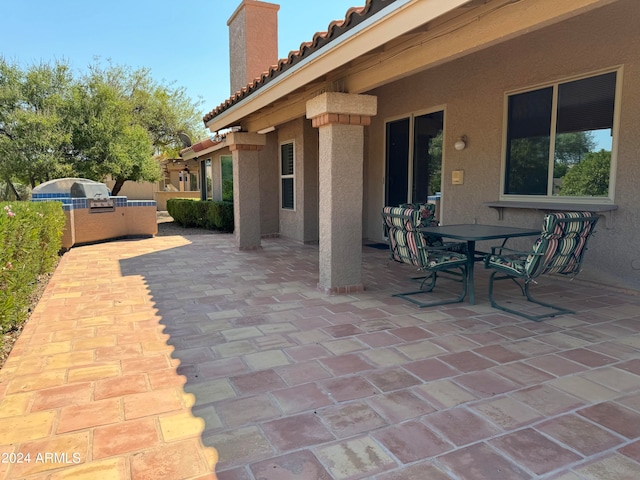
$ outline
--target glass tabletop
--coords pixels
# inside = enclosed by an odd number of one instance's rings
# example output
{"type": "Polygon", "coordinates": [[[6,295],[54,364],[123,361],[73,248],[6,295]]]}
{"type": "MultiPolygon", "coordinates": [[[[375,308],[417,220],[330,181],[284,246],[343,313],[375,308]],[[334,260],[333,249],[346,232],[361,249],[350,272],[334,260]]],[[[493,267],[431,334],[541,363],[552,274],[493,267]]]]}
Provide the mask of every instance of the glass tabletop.
{"type": "Polygon", "coordinates": [[[458,224],[454,225],[445,225],[421,228],[420,230],[423,234],[470,241],[477,241],[516,237],[535,236],[540,234],[542,230],[536,229],[491,225],[475,224],[458,224]]]}

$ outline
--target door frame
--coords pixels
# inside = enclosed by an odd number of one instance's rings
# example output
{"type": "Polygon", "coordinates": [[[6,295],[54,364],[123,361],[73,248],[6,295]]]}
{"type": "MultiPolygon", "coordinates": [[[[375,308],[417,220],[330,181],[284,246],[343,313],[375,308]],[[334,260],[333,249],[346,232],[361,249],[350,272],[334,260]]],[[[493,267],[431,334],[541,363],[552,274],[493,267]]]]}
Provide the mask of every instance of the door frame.
{"type": "MultiPolygon", "coordinates": [[[[445,155],[446,122],[447,116],[446,105],[439,105],[434,107],[426,109],[422,109],[407,113],[385,117],[383,119],[383,139],[381,176],[382,178],[382,205],[386,207],[387,189],[387,137],[386,132],[388,123],[408,118],[410,119],[409,126],[409,149],[407,161],[409,169],[407,183],[407,203],[412,190],[413,180],[414,130],[414,121],[415,117],[426,115],[442,111],[443,113],[443,136],[442,159],[442,171],[444,171],[445,155]]],[[[442,189],[442,183],[444,180],[444,175],[442,175],[440,192],[442,189]]]]}

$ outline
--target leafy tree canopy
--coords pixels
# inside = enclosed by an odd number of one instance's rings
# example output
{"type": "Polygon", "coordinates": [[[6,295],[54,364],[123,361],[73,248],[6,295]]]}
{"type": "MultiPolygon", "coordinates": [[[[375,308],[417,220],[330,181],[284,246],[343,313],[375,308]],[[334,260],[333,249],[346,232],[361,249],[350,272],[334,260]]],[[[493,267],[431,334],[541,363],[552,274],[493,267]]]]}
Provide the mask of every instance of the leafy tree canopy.
{"type": "Polygon", "coordinates": [[[560,192],[561,195],[586,196],[608,196],[609,179],[611,159],[611,152],[602,149],[598,152],[587,153],[582,161],[569,169],[562,182],[562,186],[560,192]]]}
{"type": "Polygon", "coordinates": [[[104,64],[94,63],[83,76],[74,78],[67,63],[57,61],[52,64],[33,65],[24,69],[0,57],[0,177],[8,186],[16,182],[29,184],[33,187],[46,180],[67,176],[79,176],[101,181],[110,175],[116,182],[112,193],[117,194],[125,181],[158,181],[160,174],[154,155],[176,156],[182,145],[178,133],[185,133],[196,138],[204,133],[198,106],[187,97],[184,89],[156,82],[148,69],[133,69],[108,62],[104,64]]]}
{"type": "Polygon", "coordinates": [[[597,147],[592,133],[588,131],[582,131],[584,132],[562,133],[557,134],[555,140],[555,161],[560,164],[571,165],[575,165],[581,161],[585,154],[592,151],[597,147]]]}
{"type": "MultiPolygon", "coordinates": [[[[61,110],[68,99],[67,94],[72,81],[69,67],[62,62],[52,66],[45,64],[34,65],[26,71],[22,71],[17,65],[8,63],[0,56],[0,175],[7,184],[13,186],[14,181],[35,186],[43,181],[65,175],[70,169],[64,164],[65,152],[70,142],[70,135],[61,110]]],[[[14,186],[13,191],[19,197],[14,186]]]]}

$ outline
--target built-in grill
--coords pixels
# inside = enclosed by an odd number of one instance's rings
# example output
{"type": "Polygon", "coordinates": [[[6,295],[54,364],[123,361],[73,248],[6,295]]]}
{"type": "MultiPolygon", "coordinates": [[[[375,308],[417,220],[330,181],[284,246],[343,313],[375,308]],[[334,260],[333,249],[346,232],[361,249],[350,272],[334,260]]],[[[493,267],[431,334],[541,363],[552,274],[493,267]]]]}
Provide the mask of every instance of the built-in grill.
{"type": "Polygon", "coordinates": [[[109,192],[105,184],[90,182],[76,182],[71,185],[70,193],[72,198],[87,198],[89,213],[115,212],[115,200],[109,197],[109,192]]]}

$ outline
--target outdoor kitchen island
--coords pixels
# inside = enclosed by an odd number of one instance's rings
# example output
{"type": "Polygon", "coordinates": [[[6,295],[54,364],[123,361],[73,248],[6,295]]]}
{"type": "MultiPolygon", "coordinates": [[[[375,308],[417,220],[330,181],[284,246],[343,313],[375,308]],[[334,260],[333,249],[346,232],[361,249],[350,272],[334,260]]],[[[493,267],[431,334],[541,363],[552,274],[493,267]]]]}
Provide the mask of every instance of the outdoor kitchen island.
{"type": "Polygon", "coordinates": [[[85,179],[67,178],[53,180],[36,187],[32,193],[32,201],[59,201],[63,203],[66,221],[62,247],[68,249],[74,246],[119,238],[136,237],[151,237],[157,233],[156,202],[152,200],[128,200],[126,196],[110,196],[105,184],[85,179]]]}

